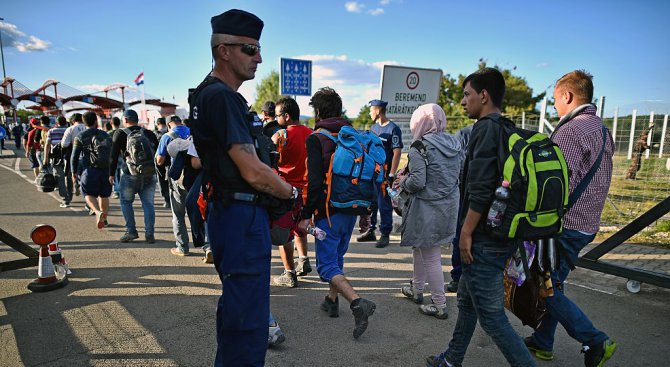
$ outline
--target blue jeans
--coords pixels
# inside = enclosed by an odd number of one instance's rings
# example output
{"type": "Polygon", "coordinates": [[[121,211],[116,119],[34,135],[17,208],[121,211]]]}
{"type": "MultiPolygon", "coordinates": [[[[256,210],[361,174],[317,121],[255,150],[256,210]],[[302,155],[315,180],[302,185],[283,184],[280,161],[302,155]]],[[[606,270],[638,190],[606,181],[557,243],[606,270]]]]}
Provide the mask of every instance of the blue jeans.
{"type": "Polygon", "coordinates": [[[370,231],[374,231],[377,226],[377,211],[380,215],[380,224],[379,228],[382,235],[389,235],[393,228],[393,218],[392,220],[393,210],[392,203],[390,197],[385,191],[379,190],[377,201],[378,205],[378,209],[373,210],[370,217],[370,231]]]}
{"type": "Polygon", "coordinates": [[[53,165],[53,174],[56,179],[58,187],[58,191],[59,195],[63,200],[63,202],[69,204],[72,198],[70,193],[68,191],[66,185],[66,175],[64,171],[64,164],[58,165],[53,165]]]}
{"type": "Polygon", "coordinates": [[[459,282],[457,300],[459,312],[452,339],[444,355],[445,359],[453,364],[461,365],[472,336],[478,321],[484,330],[493,340],[511,366],[536,366],[534,361],[520,336],[515,331],[510,324],[504,309],[504,297],[503,274],[505,263],[515,250],[514,246],[507,246],[484,235],[474,233],[471,250],[474,260],[472,264],[462,264],[463,272],[459,282]]]}
{"type": "MultiPolygon", "coordinates": [[[[559,322],[570,336],[585,346],[592,346],[603,342],[608,339],[607,335],[594,327],[592,323],[579,307],[570,300],[564,293],[565,281],[571,270],[566,261],[561,261],[559,269],[551,274],[554,290],[554,296],[546,298],[546,303],[549,313],[545,316],[533,335],[533,339],[539,348],[549,351],[553,350],[554,336],[556,328],[559,322]]],[[[595,235],[588,235],[577,231],[564,228],[559,240],[574,265],[581,250],[594,239],[595,235]]]]}
{"type": "Polygon", "coordinates": [[[154,203],[154,196],[156,185],[156,179],[155,175],[148,177],[133,176],[123,170],[121,175],[120,192],[120,205],[126,224],[126,232],[133,234],[137,234],[137,232],[134,215],[133,202],[136,194],[139,194],[144,214],[145,235],[154,235],[155,214],[154,203]]]}
{"type": "Polygon", "coordinates": [[[326,217],[315,222],[317,227],[325,231],[327,235],[324,240],[315,239],[316,259],[316,263],[317,271],[321,279],[326,282],[330,282],[333,277],[337,275],[343,275],[344,257],[347,251],[352,233],[358,216],[340,213],[336,213],[330,216],[331,227],[326,217]]]}
{"type": "Polygon", "coordinates": [[[120,191],[119,186],[120,188],[121,167],[126,164],[125,163],[121,157],[119,157],[116,170],[115,169],[114,178],[113,191],[117,193],[121,192],[120,191]]]}
{"type": "Polygon", "coordinates": [[[222,294],[218,302],[216,323],[217,333],[217,348],[215,366],[263,366],[268,343],[269,301],[270,286],[268,280],[270,276],[271,246],[269,230],[270,226],[267,211],[257,206],[242,204],[232,204],[225,206],[218,202],[208,204],[208,218],[207,222],[215,266],[222,283],[222,294]]]}
{"type": "Polygon", "coordinates": [[[172,182],[170,182],[170,198],[172,217],[172,227],[176,242],[176,247],[187,254],[189,251],[189,238],[186,223],[186,197],[188,192],[180,188],[174,187],[176,185],[172,182]]]}
{"type": "Polygon", "coordinates": [[[455,236],[452,242],[452,256],[451,261],[452,265],[452,269],[450,272],[452,280],[456,282],[459,282],[462,273],[461,258],[459,244],[460,238],[460,234],[462,227],[460,220],[462,212],[463,205],[459,205],[458,216],[455,236]]]}

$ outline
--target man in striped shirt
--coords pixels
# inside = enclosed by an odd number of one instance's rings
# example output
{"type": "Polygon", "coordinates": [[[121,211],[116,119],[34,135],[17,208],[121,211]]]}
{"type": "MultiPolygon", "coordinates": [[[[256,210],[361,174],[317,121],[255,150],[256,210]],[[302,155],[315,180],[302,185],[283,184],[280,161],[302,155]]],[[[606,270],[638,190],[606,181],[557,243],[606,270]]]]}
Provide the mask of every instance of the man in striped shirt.
{"type": "MultiPolygon", "coordinates": [[[[593,240],[599,229],[600,217],[610,185],[612,174],[613,141],[609,132],[603,136],[602,129],[603,123],[597,115],[595,106],[591,103],[593,95],[592,76],[584,71],[576,70],[561,77],[556,83],[554,94],[556,111],[561,119],[551,138],[562,150],[571,174],[569,181],[569,189],[571,194],[598,160],[599,153],[603,150],[600,166],[595,168],[595,174],[585,190],[565,216],[562,233],[558,240],[574,265],[581,250],[593,240]]],[[[568,261],[561,261],[559,269],[551,274],[554,290],[554,296],[546,298],[546,302],[549,313],[543,320],[532,336],[525,338],[526,345],[537,358],[544,360],[553,360],[553,344],[556,327],[559,322],[571,337],[582,343],[583,347],[585,366],[602,366],[614,353],[616,345],[606,334],[596,328],[580,308],[565,296],[563,291],[564,283],[571,269],[568,261]]]]}
{"type": "Polygon", "coordinates": [[[65,160],[62,147],[60,143],[68,126],[66,118],[62,115],[57,117],[57,125],[48,131],[45,145],[44,160],[43,165],[51,165],[55,177],[57,182],[59,195],[62,199],[60,206],[62,208],[68,207],[72,198],[66,187],[66,179],[64,170],[65,160]]]}

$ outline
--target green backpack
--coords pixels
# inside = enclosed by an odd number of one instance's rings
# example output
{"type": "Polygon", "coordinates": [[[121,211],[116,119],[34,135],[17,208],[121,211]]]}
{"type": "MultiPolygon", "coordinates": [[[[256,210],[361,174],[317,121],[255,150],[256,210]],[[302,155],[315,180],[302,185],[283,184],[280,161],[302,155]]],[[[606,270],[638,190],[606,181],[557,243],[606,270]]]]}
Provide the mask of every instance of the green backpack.
{"type": "Polygon", "coordinates": [[[509,181],[510,195],[501,225],[496,227],[487,226],[493,236],[501,238],[531,240],[551,237],[561,233],[563,217],[567,210],[569,199],[569,170],[563,154],[559,147],[545,135],[540,133],[518,128],[509,120],[501,116],[491,118],[501,125],[503,129],[500,157],[505,157],[500,163],[501,181],[509,181]]]}

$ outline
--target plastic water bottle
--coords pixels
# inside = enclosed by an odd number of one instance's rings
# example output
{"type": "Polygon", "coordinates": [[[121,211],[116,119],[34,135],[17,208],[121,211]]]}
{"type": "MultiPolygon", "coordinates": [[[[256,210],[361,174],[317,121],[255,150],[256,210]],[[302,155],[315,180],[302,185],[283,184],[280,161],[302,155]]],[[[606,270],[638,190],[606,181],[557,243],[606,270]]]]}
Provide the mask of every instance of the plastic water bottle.
{"type": "Polygon", "coordinates": [[[387,193],[389,196],[392,202],[393,207],[397,207],[399,204],[399,199],[400,199],[398,191],[394,190],[390,187],[386,187],[387,193]]]}
{"type": "Polygon", "coordinates": [[[327,234],[326,232],[319,228],[315,226],[309,225],[307,228],[307,232],[314,237],[319,240],[323,240],[326,238],[327,234]]]}
{"type": "Polygon", "coordinates": [[[505,180],[500,187],[496,189],[495,194],[496,199],[492,204],[488,213],[486,223],[492,227],[497,227],[501,225],[504,214],[507,206],[506,202],[510,195],[509,186],[509,182],[505,180]]]}

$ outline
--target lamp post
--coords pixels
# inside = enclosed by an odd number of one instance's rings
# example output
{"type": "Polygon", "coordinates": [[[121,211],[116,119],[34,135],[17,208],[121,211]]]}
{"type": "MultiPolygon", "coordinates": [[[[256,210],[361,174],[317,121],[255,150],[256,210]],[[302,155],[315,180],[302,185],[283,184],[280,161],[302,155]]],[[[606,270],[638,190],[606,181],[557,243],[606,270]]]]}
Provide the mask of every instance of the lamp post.
{"type": "MultiPolygon", "coordinates": [[[[6,77],[5,67],[4,58],[4,53],[2,41],[2,32],[0,29],[0,54],[2,59],[3,77],[3,82],[6,77]]],[[[4,21],[4,18],[0,17],[0,21],[4,21]]]]}

